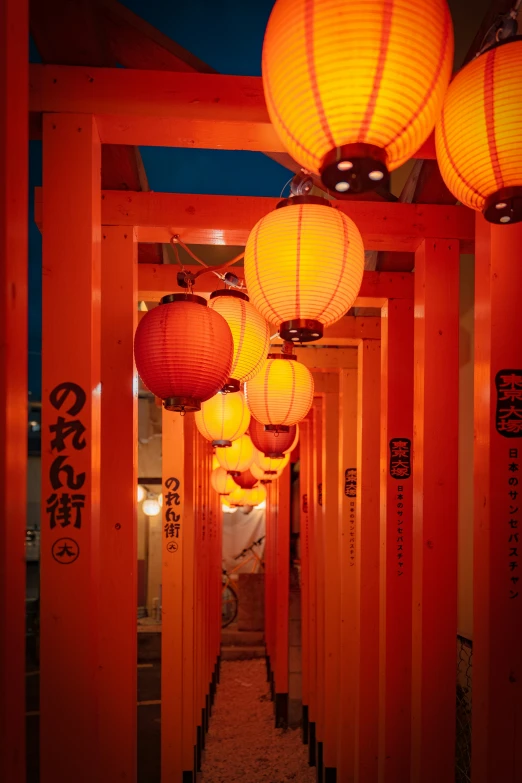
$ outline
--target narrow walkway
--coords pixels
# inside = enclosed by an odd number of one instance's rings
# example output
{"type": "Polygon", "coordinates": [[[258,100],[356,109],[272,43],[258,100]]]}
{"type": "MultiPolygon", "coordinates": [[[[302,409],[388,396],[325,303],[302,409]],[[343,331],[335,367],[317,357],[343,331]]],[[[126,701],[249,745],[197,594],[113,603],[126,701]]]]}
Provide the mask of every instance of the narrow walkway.
{"type": "Polygon", "coordinates": [[[273,709],[266,680],[265,660],[223,661],[221,668],[221,681],[218,687],[206,745],[201,777],[201,783],[285,783],[292,780],[301,783],[313,783],[315,779],[315,770],[309,767],[307,761],[307,748],[302,744],[300,731],[275,729],[273,709]]]}

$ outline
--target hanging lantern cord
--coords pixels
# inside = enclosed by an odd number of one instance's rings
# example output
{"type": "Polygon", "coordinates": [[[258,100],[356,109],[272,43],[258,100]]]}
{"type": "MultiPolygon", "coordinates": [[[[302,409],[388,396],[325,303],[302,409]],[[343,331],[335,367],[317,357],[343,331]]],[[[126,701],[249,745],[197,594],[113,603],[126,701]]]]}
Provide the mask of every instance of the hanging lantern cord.
{"type": "Polygon", "coordinates": [[[290,180],[289,179],[290,185],[291,196],[297,196],[308,195],[312,189],[314,185],[313,179],[310,173],[304,169],[303,169],[290,180]]]}
{"type": "Polygon", "coordinates": [[[476,57],[480,56],[485,50],[489,48],[495,43],[509,39],[517,35],[518,29],[518,22],[517,20],[519,11],[522,4],[522,0],[516,0],[514,7],[508,13],[499,16],[489,29],[485,35],[476,57]]]}

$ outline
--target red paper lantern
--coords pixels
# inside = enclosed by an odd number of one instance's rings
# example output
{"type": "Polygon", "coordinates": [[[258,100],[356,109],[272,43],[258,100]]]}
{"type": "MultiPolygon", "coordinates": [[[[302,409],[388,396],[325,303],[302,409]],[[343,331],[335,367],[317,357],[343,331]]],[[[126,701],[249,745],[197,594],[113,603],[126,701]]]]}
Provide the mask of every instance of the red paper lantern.
{"type": "Polygon", "coordinates": [[[297,425],[293,425],[289,427],[288,432],[268,431],[265,429],[265,425],[259,422],[252,417],[250,421],[249,432],[252,442],[257,449],[267,457],[276,458],[282,458],[287,451],[292,448],[296,437],[297,425]]]}
{"type": "Polygon", "coordinates": [[[244,471],[238,475],[234,476],[233,480],[237,485],[243,489],[250,489],[256,486],[258,480],[252,473],[250,469],[244,471]]]}
{"type": "Polygon", "coordinates": [[[233,338],[228,324],[218,312],[208,307],[205,298],[190,294],[172,294],[161,298],[160,306],[148,311],[139,324],[135,334],[134,349],[137,370],[147,388],[156,396],[162,399],[167,410],[187,412],[200,410],[201,402],[208,400],[221,389],[229,377],[233,354],[233,338]]]}

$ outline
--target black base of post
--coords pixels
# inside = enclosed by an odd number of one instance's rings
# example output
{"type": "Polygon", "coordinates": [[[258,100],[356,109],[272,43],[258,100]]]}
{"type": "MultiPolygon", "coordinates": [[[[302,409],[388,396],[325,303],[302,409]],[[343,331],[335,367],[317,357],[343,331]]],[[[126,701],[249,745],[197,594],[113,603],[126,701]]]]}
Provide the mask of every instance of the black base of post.
{"type": "Polygon", "coordinates": [[[308,709],[308,705],[302,705],[302,741],[304,745],[308,745],[309,733],[309,726],[308,709]]]}
{"type": "Polygon", "coordinates": [[[288,693],[275,693],[275,728],[287,728],[288,724],[288,693]]]}
{"type": "Polygon", "coordinates": [[[206,707],[205,708],[205,733],[207,733],[209,729],[210,707],[210,696],[208,693],[205,698],[206,707]]]}
{"type": "Polygon", "coordinates": [[[221,657],[222,656],[218,655],[217,662],[217,671],[216,684],[219,684],[220,682],[220,675],[221,661],[221,657]]]}
{"type": "Polygon", "coordinates": [[[271,679],[271,671],[270,658],[268,654],[265,655],[266,672],[267,682],[270,683],[271,679]]]}
{"type": "Polygon", "coordinates": [[[191,771],[184,771],[182,774],[182,783],[194,783],[195,777],[194,773],[191,769],[191,771]]]}
{"type": "Polygon", "coordinates": [[[336,768],[330,768],[324,767],[324,783],[337,783],[337,772],[336,768]]]}
{"type": "Polygon", "coordinates": [[[206,708],[203,708],[201,712],[201,718],[202,722],[201,727],[201,749],[203,753],[205,747],[206,739],[207,723],[206,712],[206,708]]]}
{"type": "Polygon", "coordinates": [[[197,740],[195,748],[196,748],[195,767],[198,773],[201,769],[202,747],[202,727],[198,725],[197,728],[197,734],[196,736],[197,740]]]}
{"type": "Polygon", "coordinates": [[[317,741],[317,760],[316,769],[317,775],[316,780],[317,778],[317,783],[323,783],[323,745],[322,741],[317,741]]]}
{"type": "Polygon", "coordinates": [[[309,739],[308,743],[309,753],[309,761],[308,759],[309,766],[316,766],[316,725],[314,721],[310,721],[308,725],[308,729],[309,739]]]}
{"type": "Polygon", "coordinates": [[[270,680],[270,692],[271,700],[275,702],[275,682],[274,677],[272,672],[271,671],[270,680]]]}

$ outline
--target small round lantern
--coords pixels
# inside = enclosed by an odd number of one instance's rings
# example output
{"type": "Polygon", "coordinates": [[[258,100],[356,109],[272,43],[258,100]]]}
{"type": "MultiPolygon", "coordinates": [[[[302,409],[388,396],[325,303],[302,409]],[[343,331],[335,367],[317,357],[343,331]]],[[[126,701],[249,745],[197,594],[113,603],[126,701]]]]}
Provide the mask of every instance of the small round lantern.
{"type": "Polygon", "coordinates": [[[436,131],[436,150],[440,170],[445,183],[458,201],[474,210],[482,211],[487,220],[494,223],[514,223],[522,220],[522,83],[520,76],[522,61],[522,37],[516,37],[496,44],[466,65],[457,75],[448,89],[436,131]]]}
{"type": "Polygon", "coordinates": [[[270,354],[259,374],[245,384],[245,394],[249,408],[254,418],[264,423],[267,431],[288,432],[289,428],[306,416],[313,402],[314,384],[311,372],[303,365],[296,361],[296,357],[291,354],[270,354]]]}
{"type": "Polygon", "coordinates": [[[134,351],[137,370],[144,383],[153,394],[163,400],[164,407],[168,410],[185,412],[199,410],[202,402],[211,398],[222,388],[229,376],[233,354],[233,341],[230,329],[224,318],[217,312],[208,307],[205,298],[190,294],[172,294],[162,298],[159,306],[148,311],[138,325],[135,336],[134,351]]]}
{"type": "Polygon", "coordinates": [[[265,429],[265,425],[252,418],[249,427],[249,434],[254,445],[258,451],[268,457],[275,458],[282,458],[286,452],[291,450],[297,444],[297,424],[289,427],[288,432],[279,432],[265,429]]]}
{"type": "Polygon", "coordinates": [[[270,118],[279,137],[291,156],[306,170],[321,175],[324,185],[342,195],[365,191],[385,182],[389,172],[404,164],[421,146],[431,132],[438,117],[451,74],[453,59],[453,28],[446,0],[313,0],[276,0],[265,33],[262,60],[263,85],[270,118]]]}
{"type": "Polygon", "coordinates": [[[253,475],[264,485],[269,484],[274,480],[280,477],[283,471],[275,471],[267,472],[262,468],[258,466],[255,462],[253,462],[250,469],[253,475]]]}
{"type": "Polygon", "coordinates": [[[219,466],[212,471],[210,478],[213,489],[220,495],[229,495],[236,487],[234,480],[227,472],[225,469],[219,466]]]}
{"type": "Polygon", "coordinates": [[[228,497],[227,504],[232,507],[238,507],[246,505],[246,499],[248,491],[237,486],[230,494],[228,497]]]}
{"type": "Polygon", "coordinates": [[[264,486],[261,485],[245,491],[246,492],[245,501],[245,505],[253,506],[254,507],[266,500],[266,490],[264,486]]]}
{"type": "Polygon", "coordinates": [[[258,483],[258,479],[252,475],[251,469],[247,469],[249,470],[244,471],[238,475],[234,476],[233,480],[236,485],[244,489],[251,489],[258,483]]]}
{"type": "Polygon", "coordinates": [[[246,470],[251,466],[254,456],[254,447],[250,438],[248,435],[244,435],[232,442],[231,447],[216,447],[216,455],[220,464],[230,475],[235,476],[246,470]]]}
{"type": "Polygon", "coordinates": [[[195,413],[195,423],[200,433],[215,446],[230,447],[231,443],[245,433],[250,423],[250,413],[242,392],[238,391],[234,393],[224,393],[220,392],[208,400],[202,403],[201,410],[195,413]]]}
{"type": "Polygon", "coordinates": [[[236,391],[240,389],[240,384],[248,380],[258,372],[262,365],[269,347],[270,335],[268,323],[250,302],[248,296],[240,290],[217,290],[210,295],[209,307],[220,313],[227,322],[232,333],[234,345],[234,351],[230,376],[225,385],[225,390],[236,391]]]}
{"type": "Polygon", "coordinates": [[[254,463],[258,468],[262,469],[265,474],[275,476],[279,476],[288,464],[290,459],[290,453],[285,454],[279,458],[272,458],[266,456],[256,449],[254,453],[254,463]]]}
{"type": "Polygon", "coordinates": [[[282,339],[291,342],[307,342],[321,339],[324,327],[341,319],[353,305],[361,287],[364,269],[364,249],[361,235],[355,223],[326,199],[315,196],[294,196],[279,203],[278,208],[264,216],[254,227],[248,238],[244,258],[245,279],[252,302],[266,320],[277,325],[282,339]]]}

